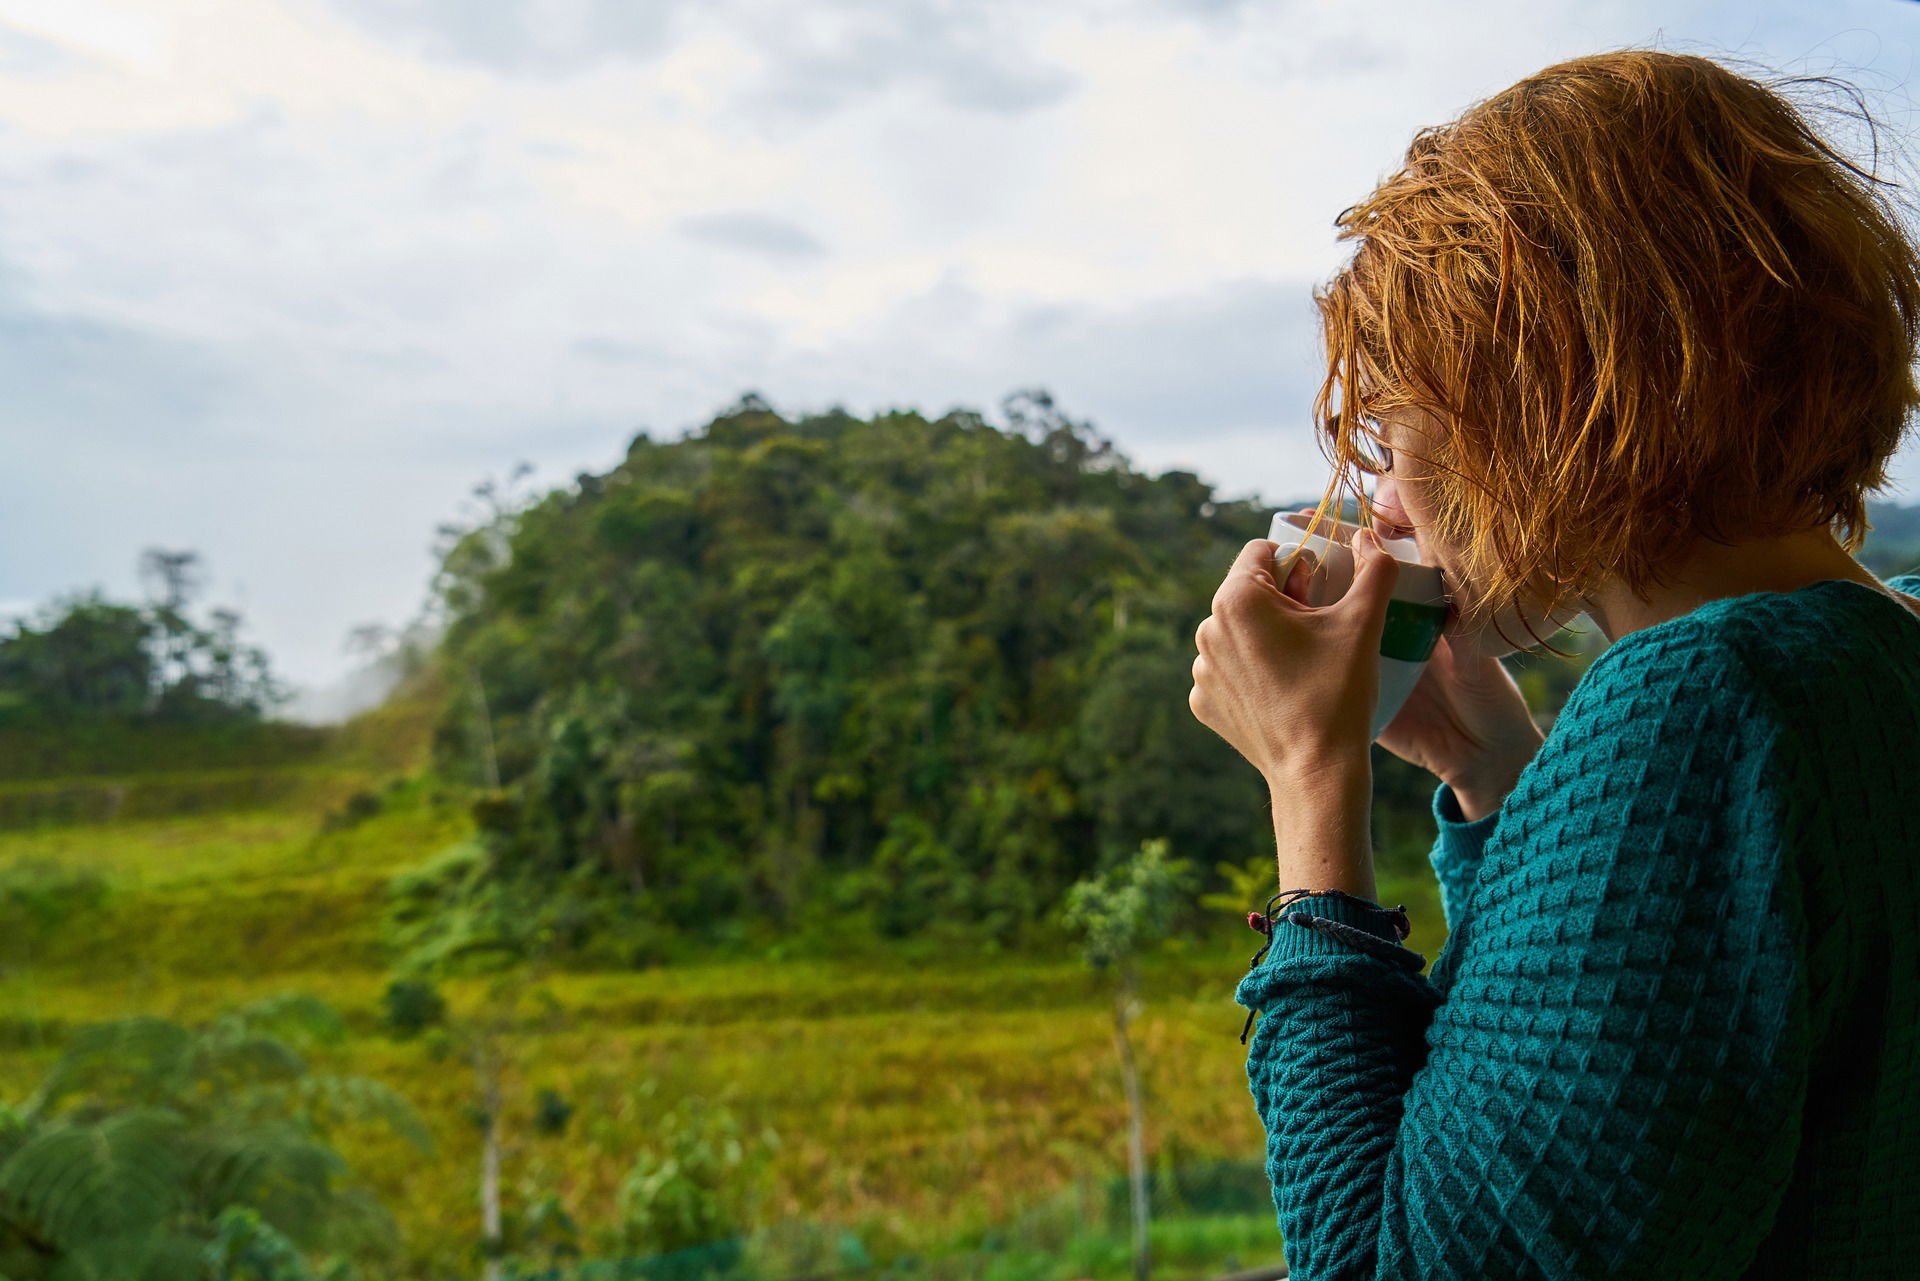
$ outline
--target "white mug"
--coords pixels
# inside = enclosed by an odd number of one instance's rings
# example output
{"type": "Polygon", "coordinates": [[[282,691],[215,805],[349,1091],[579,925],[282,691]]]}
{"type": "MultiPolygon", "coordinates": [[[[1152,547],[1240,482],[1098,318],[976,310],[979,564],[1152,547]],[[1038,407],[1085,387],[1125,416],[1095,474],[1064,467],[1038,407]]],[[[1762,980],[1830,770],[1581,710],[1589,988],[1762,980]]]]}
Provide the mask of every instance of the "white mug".
{"type": "MultiPolygon", "coordinates": [[[[1378,699],[1371,722],[1371,735],[1376,739],[1403,706],[1438,642],[1448,614],[1449,603],[1440,569],[1422,562],[1417,544],[1410,539],[1382,539],[1380,546],[1399,562],[1399,571],[1389,604],[1379,647],[1380,658],[1378,699]]],[[[1355,563],[1350,541],[1357,527],[1322,518],[1322,529],[1333,528],[1333,534],[1304,532],[1312,517],[1296,512],[1276,513],[1268,537],[1277,544],[1273,572],[1283,585],[1296,552],[1308,558],[1312,567],[1303,604],[1317,607],[1331,604],[1343,597],[1353,582],[1355,563]]]]}

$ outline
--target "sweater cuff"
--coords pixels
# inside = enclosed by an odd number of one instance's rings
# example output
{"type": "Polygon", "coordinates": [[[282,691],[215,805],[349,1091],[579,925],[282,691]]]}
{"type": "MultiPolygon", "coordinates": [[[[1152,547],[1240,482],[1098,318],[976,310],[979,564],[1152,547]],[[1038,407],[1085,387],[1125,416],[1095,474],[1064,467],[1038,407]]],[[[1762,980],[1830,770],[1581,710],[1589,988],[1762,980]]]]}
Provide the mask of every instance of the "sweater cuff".
{"type": "Polygon", "coordinates": [[[1470,885],[1480,862],[1486,844],[1498,822],[1502,810],[1497,808],[1473,821],[1466,820],[1459,806],[1458,799],[1450,785],[1442,782],[1435,790],[1431,807],[1437,826],[1437,838],[1429,860],[1443,885],[1463,889],[1470,885]]]}
{"type": "Polygon", "coordinates": [[[1368,910],[1373,900],[1354,902],[1342,898],[1316,896],[1299,899],[1279,910],[1274,917],[1271,941],[1259,963],[1251,967],[1236,988],[1235,1001],[1248,1009],[1263,1008],[1274,987],[1291,968],[1289,961],[1336,958],[1346,960],[1363,953],[1391,963],[1393,968],[1415,974],[1427,963],[1424,955],[1403,946],[1384,909],[1368,910]],[[1340,923],[1362,933],[1369,941],[1363,944],[1334,933],[1285,919],[1294,913],[1340,923]]]}
{"type": "MultiPolygon", "coordinates": [[[[1387,917],[1385,907],[1368,898],[1359,902],[1330,895],[1301,898],[1278,910],[1275,919],[1276,939],[1286,939],[1279,929],[1287,914],[1298,913],[1327,919],[1356,927],[1388,942],[1398,942],[1399,936],[1387,917]]],[[[1332,937],[1299,925],[1289,925],[1292,932],[1312,937],[1332,937]]],[[[1274,951],[1282,950],[1277,940],[1274,951]]]]}
{"type": "Polygon", "coordinates": [[[1457,797],[1450,785],[1443,782],[1436,788],[1432,803],[1432,810],[1443,839],[1466,839],[1471,841],[1474,848],[1478,848],[1490,833],[1501,811],[1497,808],[1478,819],[1470,821],[1465,818],[1457,797]]]}

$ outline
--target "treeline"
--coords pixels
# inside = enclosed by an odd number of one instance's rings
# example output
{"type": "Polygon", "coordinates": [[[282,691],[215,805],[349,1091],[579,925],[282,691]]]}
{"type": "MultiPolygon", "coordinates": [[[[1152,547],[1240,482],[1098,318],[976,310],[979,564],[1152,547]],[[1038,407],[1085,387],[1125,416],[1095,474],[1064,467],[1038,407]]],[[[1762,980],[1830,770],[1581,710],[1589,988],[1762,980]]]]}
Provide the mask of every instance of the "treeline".
{"type": "Polygon", "coordinates": [[[148,549],[140,560],[141,576],[152,586],[152,600],[139,604],[112,601],[96,591],[53,602],[34,618],[14,621],[10,634],[0,636],[0,726],[72,728],[142,722],[198,725],[257,721],[286,698],[264,650],[242,639],[243,617],[231,608],[213,607],[196,617],[195,605],[204,582],[204,565],[197,552],[148,549]]]}

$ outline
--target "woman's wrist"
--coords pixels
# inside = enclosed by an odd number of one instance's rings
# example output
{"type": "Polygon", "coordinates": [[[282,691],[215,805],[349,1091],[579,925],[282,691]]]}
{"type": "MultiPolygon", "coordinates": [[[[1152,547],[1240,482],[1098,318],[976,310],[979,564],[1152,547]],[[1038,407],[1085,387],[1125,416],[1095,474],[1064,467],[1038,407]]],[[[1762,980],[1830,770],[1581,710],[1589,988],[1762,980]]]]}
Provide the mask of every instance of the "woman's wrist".
{"type": "Polygon", "coordinates": [[[1511,788],[1492,790],[1477,790],[1449,783],[1463,822],[1472,823],[1499,809],[1511,788]]]}
{"type": "Polygon", "coordinates": [[[1465,821],[1473,822],[1499,809],[1536,753],[1539,744],[1535,743],[1523,756],[1515,756],[1498,763],[1483,763],[1483,769],[1470,776],[1459,776],[1442,779],[1451,789],[1465,821]]]}
{"type": "Polygon", "coordinates": [[[1370,756],[1363,754],[1332,754],[1307,765],[1268,773],[1277,848],[1279,880],[1282,888],[1339,889],[1370,900],[1375,894],[1369,831],[1372,778],[1370,756]]]}

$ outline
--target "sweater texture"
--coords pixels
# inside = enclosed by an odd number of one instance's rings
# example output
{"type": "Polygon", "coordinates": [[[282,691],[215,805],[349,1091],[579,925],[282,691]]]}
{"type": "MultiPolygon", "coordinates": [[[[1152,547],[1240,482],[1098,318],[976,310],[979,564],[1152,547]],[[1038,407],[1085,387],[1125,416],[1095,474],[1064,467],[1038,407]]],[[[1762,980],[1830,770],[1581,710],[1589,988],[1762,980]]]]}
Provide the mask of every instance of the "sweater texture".
{"type": "MultiPolygon", "coordinates": [[[[1794,591],[1728,597],[1622,637],[1594,659],[1502,808],[1469,824],[1445,784],[1433,794],[1438,836],[1431,853],[1450,936],[1428,973],[1379,912],[1329,895],[1300,898],[1274,920],[1270,946],[1238,984],[1236,1002],[1260,1013],[1246,1061],[1287,1261],[1295,1281],[1632,1277],[1641,1281],[1920,1277],[1920,616],[1864,583],[1826,579],[1794,591]],[[1295,912],[1355,926],[1389,945],[1365,948],[1287,918],[1295,912]]],[[[1920,596],[1920,574],[1887,585],[1920,596]]]]}

